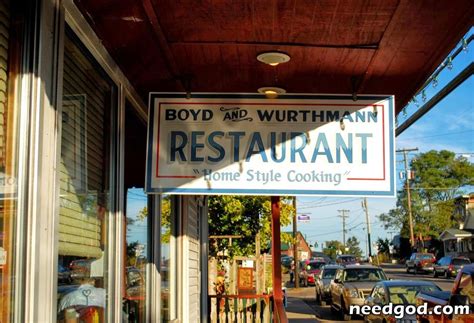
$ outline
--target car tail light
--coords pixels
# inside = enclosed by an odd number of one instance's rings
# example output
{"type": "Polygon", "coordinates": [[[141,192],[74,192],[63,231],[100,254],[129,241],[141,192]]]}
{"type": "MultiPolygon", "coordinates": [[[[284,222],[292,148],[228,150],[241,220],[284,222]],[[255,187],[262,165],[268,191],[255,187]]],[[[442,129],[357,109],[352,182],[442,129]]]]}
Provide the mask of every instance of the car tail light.
{"type": "Polygon", "coordinates": [[[397,321],[397,319],[393,317],[389,317],[388,320],[389,323],[396,323],[397,321]]]}

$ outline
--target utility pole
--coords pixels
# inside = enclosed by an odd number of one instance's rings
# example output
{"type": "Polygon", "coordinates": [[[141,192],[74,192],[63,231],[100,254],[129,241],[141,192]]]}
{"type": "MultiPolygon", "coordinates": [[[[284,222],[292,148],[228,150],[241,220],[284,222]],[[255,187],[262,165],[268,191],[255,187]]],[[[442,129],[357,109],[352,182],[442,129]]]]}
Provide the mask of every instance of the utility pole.
{"type": "Polygon", "coordinates": [[[342,210],[338,210],[338,212],[342,213],[342,215],[338,215],[338,217],[341,217],[343,222],[343,243],[344,249],[346,246],[346,240],[345,236],[346,232],[346,218],[349,216],[345,214],[350,211],[349,210],[343,209],[342,210]]]}
{"type": "Polygon", "coordinates": [[[407,192],[407,205],[409,218],[410,238],[410,243],[412,248],[414,247],[415,243],[413,226],[413,222],[411,204],[411,198],[409,180],[411,175],[409,174],[407,158],[407,153],[413,151],[418,151],[418,148],[412,148],[406,149],[407,148],[404,149],[396,150],[396,152],[401,153],[403,153],[404,158],[405,174],[405,184],[407,192]]]}
{"type": "MultiPolygon", "coordinates": [[[[295,288],[299,288],[299,270],[298,251],[297,230],[297,211],[296,200],[296,196],[294,196],[293,201],[293,206],[294,210],[293,217],[293,242],[294,240],[293,248],[294,270],[294,278],[295,288]]],[[[290,271],[291,269],[291,263],[290,265],[290,271]]]]}
{"type": "Polygon", "coordinates": [[[368,211],[367,198],[364,198],[363,202],[362,203],[362,207],[364,208],[366,216],[367,235],[368,249],[368,255],[369,259],[370,259],[372,255],[371,238],[371,230],[369,213],[368,211]]]}

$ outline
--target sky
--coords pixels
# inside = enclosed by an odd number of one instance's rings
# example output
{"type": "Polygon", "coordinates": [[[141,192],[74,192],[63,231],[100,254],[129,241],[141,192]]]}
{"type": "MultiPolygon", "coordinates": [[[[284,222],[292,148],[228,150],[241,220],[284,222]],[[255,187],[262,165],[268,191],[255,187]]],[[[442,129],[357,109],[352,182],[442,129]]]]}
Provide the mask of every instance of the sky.
{"type": "MultiPolygon", "coordinates": [[[[464,154],[470,161],[474,163],[474,80],[472,76],[396,139],[396,149],[411,148],[418,148],[420,152],[445,149],[460,154],[464,154]]],[[[297,197],[297,214],[305,214],[310,216],[311,220],[307,223],[298,223],[298,228],[312,245],[318,244],[317,250],[321,250],[321,244],[330,240],[342,240],[342,219],[338,216],[341,209],[349,210],[346,221],[347,229],[346,239],[354,235],[361,242],[360,246],[365,255],[366,249],[366,227],[365,214],[361,204],[362,198],[322,197],[297,197]]],[[[367,198],[368,209],[371,220],[372,239],[373,243],[379,238],[392,238],[397,232],[384,229],[377,216],[395,207],[396,198],[367,198]]],[[[452,69],[445,68],[438,77],[438,83],[435,88],[431,83],[425,90],[427,101],[469,64],[474,61],[474,41],[468,46],[467,51],[462,51],[452,62],[452,69]]],[[[146,204],[146,197],[141,188],[129,190],[127,206],[127,216],[136,219],[136,215],[146,204]]],[[[146,244],[146,223],[138,221],[130,227],[126,237],[129,242],[136,241],[146,244]]],[[[403,155],[396,154],[396,168],[397,188],[402,187],[402,183],[398,175],[400,171],[404,170],[403,155]]],[[[406,109],[407,114],[400,113],[398,117],[400,125],[419,107],[412,102],[406,109]]],[[[417,97],[417,101],[420,107],[424,102],[421,93],[417,97]]],[[[466,39],[474,33],[472,28],[466,35],[466,39]]],[[[281,229],[285,231],[292,231],[292,226],[281,229]]],[[[417,153],[409,153],[409,159],[413,158],[417,153]]]]}
{"type": "MultiPolygon", "coordinates": [[[[464,154],[474,163],[474,79],[472,76],[425,115],[396,138],[396,150],[407,148],[418,148],[420,153],[432,150],[449,150],[459,154],[464,154]]],[[[310,223],[300,223],[297,228],[307,237],[307,241],[311,244],[318,244],[317,250],[321,250],[321,243],[330,240],[342,240],[342,222],[338,210],[345,209],[350,210],[346,222],[348,230],[346,237],[356,236],[361,243],[360,246],[365,254],[367,237],[365,214],[361,204],[362,198],[338,198],[298,197],[297,202],[297,214],[309,214],[311,218],[310,223]]],[[[377,215],[384,213],[395,207],[396,198],[368,198],[368,208],[371,221],[371,237],[372,243],[379,238],[391,238],[398,233],[390,230],[384,230],[382,223],[378,220],[377,215]]],[[[452,69],[445,68],[439,76],[436,88],[431,83],[425,90],[427,101],[468,65],[474,61],[474,41],[468,46],[467,51],[462,51],[452,62],[452,69]]],[[[401,188],[403,184],[398,175],[400,171],[404,170],[403,155],[397,153],[396,162],[397,188],[401,188]]],[[[419,107],[412,102],[406,109],[407,115],[400,113],[398,117],[400,125],[419,107]]],[[[421,108],[423,101],[421,93],[417,96],[417,102],[421,108]]],[[[474,33],[472,28],[466,35],[466,39],[474,33]]],[[[418,152],[408,154],[409,159],[413,158],[418,152]]],[[[291,230],[290,226],[284,230],[291,230]]]]}

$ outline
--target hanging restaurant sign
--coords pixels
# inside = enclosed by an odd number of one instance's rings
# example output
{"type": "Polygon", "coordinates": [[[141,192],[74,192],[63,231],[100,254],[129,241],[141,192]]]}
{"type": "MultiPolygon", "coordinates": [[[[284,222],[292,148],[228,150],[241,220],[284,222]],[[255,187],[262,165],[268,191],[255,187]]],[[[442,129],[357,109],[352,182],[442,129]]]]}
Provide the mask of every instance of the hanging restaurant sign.
{"type": "Polygon", "coordinates": [[[282,95],[273,100],[258,94],[193,94],[189,100],[184,94],[170,93],[150,93],[146,187],[147,193],[190,194],[295,195],[372,196],[394,196],[394,105],[392,96],[361,95],[354,102],[351,95],[282,95]]]}

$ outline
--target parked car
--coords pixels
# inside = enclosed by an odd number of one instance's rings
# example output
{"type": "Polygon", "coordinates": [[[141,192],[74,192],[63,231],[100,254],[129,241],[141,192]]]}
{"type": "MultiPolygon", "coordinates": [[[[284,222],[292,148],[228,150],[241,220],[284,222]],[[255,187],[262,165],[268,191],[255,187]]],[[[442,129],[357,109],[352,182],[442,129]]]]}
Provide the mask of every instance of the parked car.
{"type": "Polygon", "coordinates": [[[282,256],[281,257],[281,265],[288,269],[291,267],[291,262],[293,261],[293,257],[285,255],[284,255],[282,256]]]}
{"type": "Polygon", "coordinates": [[[90,277],[90,273],[91,263],[96,259],[78,259],[70,262],[69,268],[71,273],[71,278],[74,280],[79,280],[81,279],[90,277]]]}
{"type": "Polygon", "coordinates": [[[385,273],[381,268],[370,265],[348,265],[343,268],[337,270],[335,277],[330,286],[331,298],[331,310],[340,314],[341,319],[346,320],[350,320],[349,307],[352,305],[363,305],[365,299],[371,292],[374,285],[380,281],[387,280],[387,277],[385,273]]]}
{"type": "Polygon", "coordinates": [[[338,265],[326,265],[321,268],[320,275],[316,276],[315,287],[315,291],[316,301],[318,305],[326,305],[326,303],[331,303],[330,285],[335,276],[337,269],[343,268],[338,265]]]}
{"type": "Polygon", "coordinates": [[[356,257],[353,255],[338,255],[336,258],[336,264],[341,265],[350,265],[359,264],[356,257]]]}
{"type": "Polygon", "coordinates": [[[320,274],[321,267],[325,265],[325,262],[320,260],[316,260],[316,261],[311,260],[304,265],[304,267],[301,272],[300,277],[300,281],[305,287],[309,285],[314,285],[315,283],[315,276],[320,274]]]}
{"type": "Polygon", "coordinates": [[[422,315],[417,315],[417,322],[425,323],[428,322],[458,323],[467,322],[471,323],[474,322],[474,313],[472,309],[474,305],[474,264],[463,266],[458,274],[454,282],[451,292],[447,291],[421,292],[416,296],[416,304],[420,306],[424,304],[428,304],[428,311],[432,314],[422,315]],[[465,314],[451,314],[453,315],[435,314],[432,310],[435,305],[446,306],[468,306],[469,313],[465,314]]]}
{"type": "Polygon", "coordinates": [[[323,258],[326,263],[326,264],[330,264],[334,262],[335,261],[328,256],[322,252],[314,251],[312,251],[311,255],[311,259],[314,260],[318,258],[323,258]]]}
{"type": "Polygon", "coordinates": [[[58,283],[61,284],[71,284],[72,282],[71,271],[69,270],[65,267],[61,265],[58,265],[58,283]]]}
{"type": "MultiPolygon", "coordinates": [[[[426,292],[441,291],[441,289],[434,283],[426,281],[414,281],[398,280],[390,281],[390,280],[377,283],[372,290],[370,295],[366,298],[364,304],[371,306],[377,305],[382,306],[392,303],[394,305],[416,305],[416,295],[420,292],[426,292]]],[[[406,314],[401,318],[397,318],[393,315],[391,315],[380,313],[377,315],[372,313],[364,317],[365,322],[375,323],[376,322],[416,322],[416,316],[406,314]]]]}
{"type": "Polygon", "coordinates": [[[444,256],[439,261],[434,264],[433,271],[433,275],[435,278],[439,275],[444,275],[445,278],[456,277],[457,274],[462,267],[471,263],[470,259],[465,257],[460,257],[444,256]]]}
{"type": "Polygon", "coordinates": [[[434,255],[431,253],[412,253],[411,257],[406,261],[406,272],[408,273],[412,271],[416,274],[422,272],[432,272],[433,270],[433,266],[436,260],[434,255]]]}

